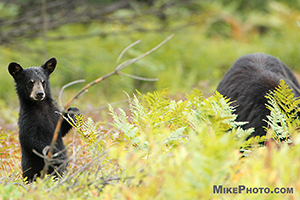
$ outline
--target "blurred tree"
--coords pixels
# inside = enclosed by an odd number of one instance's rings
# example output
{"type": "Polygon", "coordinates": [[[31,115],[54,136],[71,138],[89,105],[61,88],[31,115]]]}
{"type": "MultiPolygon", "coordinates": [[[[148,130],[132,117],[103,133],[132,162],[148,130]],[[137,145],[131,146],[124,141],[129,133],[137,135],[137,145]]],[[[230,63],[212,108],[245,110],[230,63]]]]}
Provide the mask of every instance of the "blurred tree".
{"type": "MultiPolygon", "coordinates": [[[[211,1],[203,0],[112,0],[44,0],[40,1],[32,0],[1,0],[0,4],[0,45],[3,44],[17,43],[15,39],[27,38],[44,37],[47,31],[55,29],[67,24],[89,24],[93,22],[118,22],[125,25],[126,27],[130,27],[132,31],[141,31],[139,32],[165,30],[169,28],[173,30],[189,25],[191,25],[188,20],[183,24],[177,27],[171,27],[170,22],[181,18],[188,15],[191,16],[196,13],[207,13],[205,18],[198,19],[203,22],[212,17],[222,23],[232,24],[232,20],[228,21],[227,19],[230,14],[237,16],[243,21],[249,18],[248,15],[254,11],[262,13],[270,12],[269,6],[270,0],[265,1],[253,0],[255,1],[239,0],[235,1],[223,0],[213,0],[211,1]],[[154,30],[140,24],[137,26],[129,26],[134,24],[138,21],[142,21],[146,15],[151,15],[157,17],[162,24],[154,30]],[[217,11],[224,7],[228,8],[226,12],[228,12],[226,20],[223,13],[217,11]],[[214,15],[214,13],[219,13],[219,15],[214,15]]],[[[287,0],[278,0],[277,2],[287,3],[289,5],[287,0]]],[[[93,36],[98,35],[106,35],[103,33],[94,33],[93,36]]],[[[66,39],[65,35],[54,39],[66,39]]],[[[294,7],[299,8],[297,2],[294,7]]],[[[228,36],[228,34],[225,30],[225,35],[228,36]]]]}
{"type": "Polygon", "coordinates": [[[77,23],[86,24],[97,21],[104,22],[115,20],[117,20],[127,25],[134,23],[139,16],[150,14],[156,16],[162,20],[166,19],[165,11],[170,7],[176,5],[188,5],[194,1],[170,0],[163,1],[157,0],[78,0],[44,0],[40,1],[30,0],[5,0],[0,2],[0,44],[5,44],[14,43],[17,38],[28,38],[43,37],[45,33],[45,30],[52,30],[64,25],[77,23]],[[129,18],[124,19],[124,15],[117,15],[111,16],[111,14],[121,9],[133,11],[129,18]]]}
{"type": "Polygon", "coordinates": [[[106,15],[115,11],[116,10],[130,7],[129,1],[125,0],[119,1],[101,1],[90,0],[92,1],[84,0],[63,0],[65,1],[57,0],[40,1],[30,0],[17,0],[9,1],[8,0],[0,2],[0,12],[5,11],[6,15],[0,16],[0,44],[12,43],[17,38],[31,38],[40,36],[44,27],[48,30],[54,29],[66,24],[75,23],[87,23],[93,20],[104,20],[106,15]],[[46,27],[42,24],[46,23],[46,27]]]}

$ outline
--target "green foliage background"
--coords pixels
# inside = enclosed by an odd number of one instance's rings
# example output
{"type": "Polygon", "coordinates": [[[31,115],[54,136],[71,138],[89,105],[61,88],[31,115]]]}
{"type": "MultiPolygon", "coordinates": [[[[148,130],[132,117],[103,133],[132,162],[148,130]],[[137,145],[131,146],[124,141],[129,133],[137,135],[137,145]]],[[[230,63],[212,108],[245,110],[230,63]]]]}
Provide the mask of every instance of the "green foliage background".
{"type": "MultiPolygon", "coordinates": [[[[9,74],[5,72],[9,63],[15,61],[25,67],[38,66],[54,55],[58,60],[58,66],[51,78],[52,88],[57,92],[62,85],[77,79],[85,79],[89,82],[113,70],[117,57],[124,48],[135,41],[141,39],[142,43],[129,50],[124,59],[132,58],[145,52],[174,32],[175,37],[160,49],[144,59],[139,61],[126,71],[130,73],[148,77],[158,77],[160,81],[153,83],[146,83],[128,78],[121,78],[115,77],[92,89],[86,96],[93,105],[97,106],[121,99],[126,96],[119,95],[124,91],[132,94],[137,88],[140,92],[145,92],[167,88],[174,95],[188,93],[192,87],[200,87],[206,95],[213,92],[222,76],[237,58],[247,53],[262,52],[273,55],[281,60],[296,71],[299,61],[299,45],[295,45],[299,40],[299,28],[296,22],[300,16],[296,5],[288,2],[266,1],[262,7],[253,2],[252,6],[257,8],[248,13],[249,5],[245,5],[247,1],[200,1],[193,4],[193,9],[199,12],[192,12],[190,7],[170,6],[166,13],[169,18],[162,22],[152,15],[144,15],[128,27],[117,21],[102,23],[93,22],[86,24],[75,24],[63,26],[54,31],[48,31],[46,42],[42,38],[30,39],[19,39],[17,48],[13,46],[0,46],[0,60],[4,71],[0,75],[2,82],[0,89],[0,98],[7,102],[17,106],[16,96],[13,90],[13,81],[9,74]],[[83,37],[79,39],[71,39],[75,36],[89,35],[95,33],[95,37],[83,37]],[[138,27],[145,28],[149,32],[140,32],[134,31],[138,27]],[[62,37],[68,38],[65,40],[58,39],[62,37]]],[[[134,11],[120,10],[112,14],[116,17],[131,18],[141,7],[134,11]]],[[[83,85],[72,86],[75,91],[83,85]]],[[[69,93],[75,93],[70,88],[69,93]]],[[[158,7],[161,1],[157,1],[158,7]]]]}
{"type": "MultiPolygon", "coordinates": [[[[298,1],[274,1],[216,0],[214,1],[195,1],[191,4],[171,4],[165,11],[166,19],[162,20],[153,15],[143,13],[146,1],[136,1],[132,10],[121,9],[111,14],[113,19],[120,17],[125,20],[135,19],[133,23],[125,24],[117,20],[104,22],[96,21],[84,24],[69,24],[47,32],[46,38],[18,39],[17,44],[0,46],[0,60],[2,67],[0,90],[0,105],[1,111],[0,128],[0,199],[181,199],[299,199],[300,181],[300,174],[298,120],[295,115],[295,107],[299,101],[282,82],[279,89],[268,95],[268,107],[271,111],[268,123],[272,128],[266,138],[273,137],[277,142],[269,142],[266,147],[262,147],[251,141],[252,148],[245,149],[244,155],[240,153],[240,148],[249,145],[243,141],[252,130],[243,130],[238,127],[247,122],[236,123],[231,105],[215,89],[223,75],[237,58],[247,53],[262,52],[278,57],[298,75],[299,69],[299,28],[296,21],[300,21],[300,5],[298,1]],[[57,70],[51,75],[52,90],[56,100],[61,86],[74,80],[83,79],[89,82],[114,70],[116,60],[123,49],[140,38],[141,43],[130,49],[124,56],[122,61],[138,56],[147,51],[174,32],[175,36],[158,50],[127,68],[124,72],[150,78],[159,77],[159,82],[143,82],[120,76],[113,77],[89,89],[74,105],[84,112],[112,102],[130,98],[129,103],[118,106],[109,105],[109,109],[100,112],[84,114],[84,118],[80,120],[83,124],[65,138],[72,159],[66,174],[61,180],[44,179],[30,185],[25,185],[21,179],[20,154],[17,132],[18,103],[13,81],[7,71],[8,64],[14,60],[24,67],[38,66],[54,55],[58,60],[57,70]],[[213,185],[257,187],[268,187],[272,190],[276,187],[293,187],[294,194],[213,194],[213,185]],[[282,143],[277,141],[293,138],[282,143]]],[[[10,19],[18,14],[18,7],[11,6],[7,7],[0,3],[0,14],[10,19]]],[[[65,91],[63,101],[65,102],[85,84],[76,84],[65,91]]],[[[153,6],[157,8],[171,1],[165,0],[156,0],[153,6]]]]}

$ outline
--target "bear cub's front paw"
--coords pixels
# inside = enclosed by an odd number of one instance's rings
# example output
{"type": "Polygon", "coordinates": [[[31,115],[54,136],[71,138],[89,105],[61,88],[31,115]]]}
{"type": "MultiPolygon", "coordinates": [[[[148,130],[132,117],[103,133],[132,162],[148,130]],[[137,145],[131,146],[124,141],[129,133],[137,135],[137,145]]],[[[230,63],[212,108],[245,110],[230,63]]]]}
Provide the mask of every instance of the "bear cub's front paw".
{"type": "Polygon", "coordinates": [[[75,127],[78,121],[75,116],[76,115],[80,115],[80,112],[78,108],[74,107],[70,107],[64,115],[64,119],[61,126],[61,134],[63,138],[70,130],[71,130],[74,125],[75,127]]]}

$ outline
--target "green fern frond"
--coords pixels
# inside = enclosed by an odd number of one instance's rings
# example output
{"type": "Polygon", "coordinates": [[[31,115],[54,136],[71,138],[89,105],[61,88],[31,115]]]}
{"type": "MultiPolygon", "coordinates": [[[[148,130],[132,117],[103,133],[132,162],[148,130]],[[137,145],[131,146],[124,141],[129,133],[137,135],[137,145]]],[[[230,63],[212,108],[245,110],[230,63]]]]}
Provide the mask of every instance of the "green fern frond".
{"type": "Polygon", "coordinates": [[[287,84],[286,84],[284,80],[281,80],[279,86],[275,88],[275,90],[269,92],[266,96],[267,99],[274,99],[282,110],[282,113],[286,113],[288,120],[289,118],[291,123],[292,119],[296,117],[297,113],[295,112],[295,108],[297,108],[300,102],[300,99],[295,97],[294,98],[294,94],[287,84]]]}
{"type": "Polygon", "coordinates": [[[76,128],[78,135],[79,133],[80,138],[84,140],[86,144],[90,145],[89,146],[93,145],[97,145],[96,146],[99,151],[99,152],[103,152],[105,148],[105,140],[99,140],[100,132],[97,127],[97,126],[91,118],[88,118],[85,122],[84,120],[81,126],[76,128]]]}
{"type": "Polygon", "coordinates": [[[178,101],[170,100],[167,96],[167,90],[163,90],[157,92],[141,95],[138,91],[139,99],[135,94],[129,102],[129,105],[131,114],[130,121],[123,110],[119,108],[118,115],[110,105],[109,109],[114,121],[113,126],[124,132],[125,137],[128,141],[132,142],[134,146],[140,149],[146,148],[148,143],[147,138],[149,133],[154,134],[164,134],[165,130],[170,130],[171,134],[166,136],[165,143],[168,145],[173,145],[177,143],[182,143],[184,137],[187,133],[189,128],[189,112],[192,105],[187,101],[178,101]]]}
{"type": "MultiPolygon", "coordinates": [[[[272,91],[271,91],[265,96],[268,100],[266,106],[270,111],[270,115],[268,116],[266,121],[273,131],[273,135],[272,136],[275,140],[279,142],[284,141],[290,137],[291,127],[295,127],[298,126],[299,122],[297,114],[299,110],[298,106],[300,102],[300,99],[295,97],[294,94],[287,84],[281,79],[279,86],[272,91]]],[[[289,140],[286,142],[290,142],[289,140]]]]}
{"type": "Polygon", "coordinates": [[[137,137],[139,135],[137,127],[135,127],[135,125],[128,122],[128,118],[124,110],[120,108],[118,110],[118,115],[114,110],[114,108],[110,105],[109,104],[109,109],[110,113],[113,118],[114,123],[113,125],[118,128],[118,129],[123,131],[125,135],[125,138],[130,141],[137,137]]]}
{"type": "Polygon", "coordinates": [[[156,91],[152,93],[147,93],[147,95],[141,95],[138,91],[138,93],[141,97],[141,102],[143,106],[148,108],[149,111],[154,112],[160,112],[166,109],[170,103],[170,101],[167,94],[168,94],[168,90],[166,89],[160,91],[156,91]]]}
{"type": "Polygon", "coordinates": [[[71,124],[73,127],[77,129],[78,128],[82,126],[84,122],[84,117],[82,115],[78,114],[74,114],[75,121],[73,118],[69,117],[69,119],[72,123],[71,124]]]}
{"type": "MultiPolygon", "coordinates": [[[[198,108],[199,112],[200,110],[203,111],[198,113],[203,116],[199,117],[199,119],[201,118],[206,121],[210,123],[214,128],[218,132],[222,133],[231,129],[235,129],[247,123],[248,122],[237,122],[235,121],[237,117],[233,112],[234,112],[234,107],[230,105],[229,99],[224,97],[220,93],[216,91],[214,95],[207,99],[203,100],[202,104],[201,102],[201,107],[198,108]]],[[[241,133],[241,131],[238,132],[241,133]]]]}
{"type": "Polygon", "coordinates": [[[195,107],[193,108],[198,108],[200,107],[200,103],[204,100],[203,94],[200,90],[196,89],[193,89],[191,93],[186,95],[187,100],[195,107]]]}
{"type": "Polygon", "coordinates": [[[141,150],[148,147],[149,141],[148,141],[150,134],[161,135],[162,139],[161,144],[168,146],[175,146],[186,143],[188,140],[190,132],[199,132],[199,127],[208,126],[207,130],[211,129],[220,135],[222,135],[231,130],[236,136],[236,138],[240,138],[245,137],[250,134],[253,130],[243,130],[239,127],[247,122],[236,122],[236,115],[233,114],[234,108],[230,106],[229,99],[225,99],[220,93],[216,92],[216,94],[207,99],[203,98],[202,93],[198,90],[193,90],[191,94],[187,95],[187,100],[178,100],[180,101],[171,100],[167,95],[167,90],[155,92],[143,95],[138,92],[139,96],[133,95],[129,102],[129,106],[131,114],[127,115],[124,110],[120,109],[116,112],[112,106],[109,107],[110,113],[113,119],[113,123],[112,125],[123,132],[127,141],[131,142],[134,147],[141,150]]]}

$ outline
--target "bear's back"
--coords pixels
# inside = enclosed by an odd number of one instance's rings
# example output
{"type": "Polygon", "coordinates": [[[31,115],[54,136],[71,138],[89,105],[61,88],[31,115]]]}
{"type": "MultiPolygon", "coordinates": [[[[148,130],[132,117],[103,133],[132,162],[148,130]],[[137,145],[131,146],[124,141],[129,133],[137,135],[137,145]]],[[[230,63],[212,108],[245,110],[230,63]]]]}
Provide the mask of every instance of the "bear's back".
{"type": "Polygon", "coordinates": [[[267,125],[267,123],[263,121],[270,112],[265,105],[267,102],[265,95],[279,85],[281,79],[283,79],[289,87],[293,89],[295,96],[300,96],[298,89],[300,86],[292,72],[285,64],[275,57],[261,53],[254,54],[250,54],[240,57],[227,72],[217,87],[217,91],[228,98],[232,101],[232,105],[236,107],[237,121],[245,121],[250,122],[243,127],[246,128],[254,127],[255,131],[251,136],[261,135],[261,136],[266,134],[264,129],[267,125]]]}

